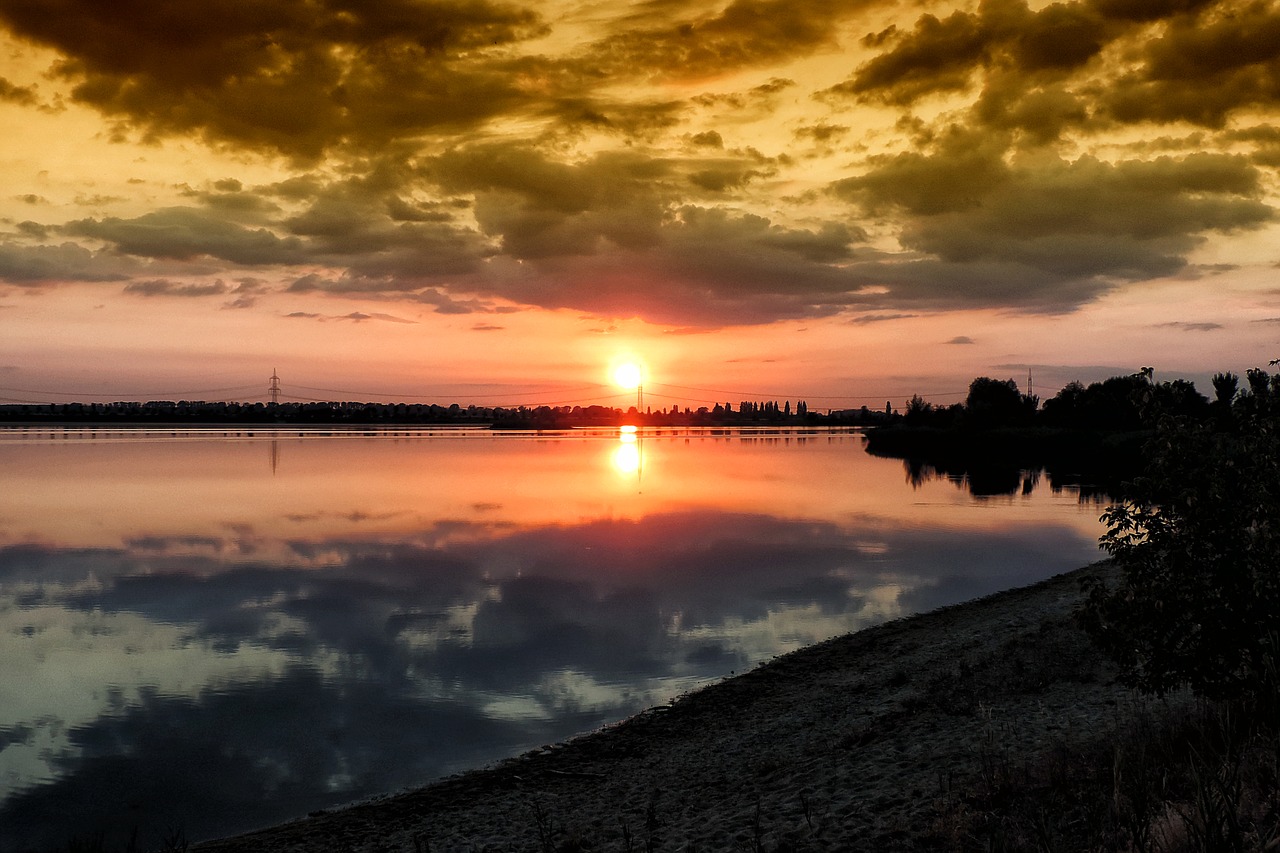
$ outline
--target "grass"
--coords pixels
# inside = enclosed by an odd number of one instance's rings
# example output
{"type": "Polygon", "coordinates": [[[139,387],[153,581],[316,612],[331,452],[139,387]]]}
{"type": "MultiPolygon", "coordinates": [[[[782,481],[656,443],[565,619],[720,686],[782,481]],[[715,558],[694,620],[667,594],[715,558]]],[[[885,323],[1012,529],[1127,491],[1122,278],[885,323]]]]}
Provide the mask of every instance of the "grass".
{"type": "Polygon", "coordinates": [[[1219,853],[1280,850],[1280,741],[1275,720],[1259,720],[1227,704],[1190,700],[1139,708],[1108,732],[1063,739],[1034,761],[1009,753],[994,723],[981,747],[979,783],[961,795],[949,787],[941,793],[935,825],[919,839],[921,849],[968,851],[1131,851],[1135,853],[1219,853]]]}

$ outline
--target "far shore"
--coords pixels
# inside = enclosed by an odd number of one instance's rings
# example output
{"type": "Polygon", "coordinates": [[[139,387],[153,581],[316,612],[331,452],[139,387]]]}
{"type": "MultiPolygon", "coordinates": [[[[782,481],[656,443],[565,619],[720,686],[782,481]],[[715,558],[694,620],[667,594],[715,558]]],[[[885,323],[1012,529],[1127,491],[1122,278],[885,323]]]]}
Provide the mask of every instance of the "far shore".
{"type": "Polygon", "coordinates": [[[1057,753],[1087,750],[1099,737],[1123,724],[1144,700],[1115,682],[1114,675],[1073,621],[1083,577],[1111,569],[1095,564],[1033,585],[867,629],[794,652],[601,730],[437,783],[245,835],[195,845],[203,853],[335,853],[339,851],[762,850],[876,850],[954,849],[971,801],[1014,763],[1027,769],[1057,753]]]}

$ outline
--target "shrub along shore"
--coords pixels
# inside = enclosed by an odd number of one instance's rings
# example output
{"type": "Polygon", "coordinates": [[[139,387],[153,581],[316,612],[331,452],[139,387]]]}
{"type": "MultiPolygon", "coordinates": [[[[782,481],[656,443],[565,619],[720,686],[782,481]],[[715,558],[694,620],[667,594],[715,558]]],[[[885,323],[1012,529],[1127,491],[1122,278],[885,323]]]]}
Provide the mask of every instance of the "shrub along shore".
{"type": "Polygon", "coordinates": [[[202,853],[361,851],[777,850],[1208,849],[1224,833],[1235,832],[1247,849],[1262,849],[1277,832],[1274,737],[1233,730],[1219,709],[1181,692],[1153,700],[1118,684],[1115,670],[1076,625],[1082,581],[1115,571],[1099,564],[1028,587],[864,630],[793,653],[597,732],[425,787],[243,836],[196,845],[202,853]]]}

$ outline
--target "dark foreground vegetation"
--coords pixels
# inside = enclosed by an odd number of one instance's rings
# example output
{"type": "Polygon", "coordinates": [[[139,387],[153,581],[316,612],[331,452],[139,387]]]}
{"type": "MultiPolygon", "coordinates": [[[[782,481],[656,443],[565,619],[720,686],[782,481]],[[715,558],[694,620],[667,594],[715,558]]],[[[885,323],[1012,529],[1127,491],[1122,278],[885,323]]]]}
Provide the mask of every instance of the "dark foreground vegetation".
{"type": "Polygon", "coordinates": [[[1175,710],[1133,716],[1113,733],[1016,772],[1008,762],[999,763],[979,809],[963,831],[980,830],[989,849],[1090,849],[1230,851],[1280,850],[1280,475],[1280,376],[1260,369],[1214,376],[1212,401],[1184,381],[1157,383],[1148,369],[1088,386],[1073,383],[1041,407],[1009,381],[975,379],[965,404],[941,410],[914,398],[901,423],[872,433],[871,451],[910,458],[943,471],[970,471],[986,465],[1046,465],[1052,477],[1093,476],[1115,497],[1101,517],[1108,527],[1100,543],[1113,559],[1115,574],[1090,576],[1077,620],[1098,651],[1117,667],[1117,679],[1145,695],[1193,697],[1175,710]]]}
{"type": "Polygon", "coordinates": [[[1155,383],[1150,367],[1137,373],[1086,386],[1073,382],[1044,404],[1019,392],[1013,380],[974,379],[965,403],[938,410],[916,396],[901,421],[870,432],[870,451],[927,460],[940,467],[974,465],[978,460],[1025,466],[1039,462],[1053,466],[1114,468],[1130,475],[1111,485],[1115,500],[1101,517],[1108,527],[1101,543],[1124,573],[1116,590],[1100,583],[1091,588],[1084,616],[1093,639],[1120,664],[1124,677],[1136,688],[1159,694],[1186,686],[1209,699],[1236,702],[1235,715],[1279,719],[1280,657],[1280,374],[1251,368],[1244,379],[1228,372],[1214,375],[1212,401],[1185,380],[1155,383]]]}

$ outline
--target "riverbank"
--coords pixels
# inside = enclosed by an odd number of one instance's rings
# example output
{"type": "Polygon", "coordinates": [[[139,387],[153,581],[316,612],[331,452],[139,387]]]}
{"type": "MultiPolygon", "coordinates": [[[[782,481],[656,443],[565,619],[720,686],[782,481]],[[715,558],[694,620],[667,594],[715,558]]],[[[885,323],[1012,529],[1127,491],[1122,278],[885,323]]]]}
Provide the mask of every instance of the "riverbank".
{"type": "Polygon", "coordinates": [[[1119,685],[1072,620],[1082,576],[1106,569],[1095,565],[1027,587],[858,632],[799,651],[598,732],[423,788],[243,836],[198,845],[202,853],[356,851],[824,849],[944,849],[973,831],[974,807],[1012,777],[1092,749],[1098,738],[1132,720],[1137,697],[1119,685]]]}

